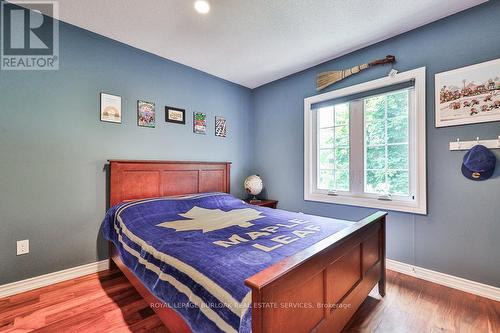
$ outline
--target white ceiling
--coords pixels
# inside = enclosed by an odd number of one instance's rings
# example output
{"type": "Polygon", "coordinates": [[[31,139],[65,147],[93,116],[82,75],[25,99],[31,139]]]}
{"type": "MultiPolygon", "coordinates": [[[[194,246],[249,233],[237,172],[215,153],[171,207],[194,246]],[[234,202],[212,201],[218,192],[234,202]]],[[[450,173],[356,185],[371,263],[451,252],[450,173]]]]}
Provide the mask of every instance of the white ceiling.
{"type": "Polygon", "coordinates": [[[193,8],[194,0],[59,0],[60,19],[75,25],[152,53],[192,67],[250,88],[258,86],[420,26],[484,2],[487,0],[209,0],[212,9],[208,15],[199,15],[193,8]]]}

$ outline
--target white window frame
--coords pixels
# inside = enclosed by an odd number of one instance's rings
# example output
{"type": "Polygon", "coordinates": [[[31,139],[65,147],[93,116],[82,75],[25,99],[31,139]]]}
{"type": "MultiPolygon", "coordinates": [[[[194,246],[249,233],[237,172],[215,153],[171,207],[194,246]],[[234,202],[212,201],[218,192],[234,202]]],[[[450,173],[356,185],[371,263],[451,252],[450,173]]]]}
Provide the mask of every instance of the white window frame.
{"type": "MultiPolygon", "coordinates": [[[[426,171],[426,107],[425,88],[426,68],[422,67],[413,70],[344,88],[313,96],[304,99],[304,200],[349,205],[422,214],[427,214],[426,171]],[[409,118],[410,124],[409,132],[410,156],[409,164],[410,172],[410,187],[411,195],[408,199],[395,196],[389,200],[380,200],[380,196],[354,192],[346,193],[341,192],[335,193],[317,189],[317,130],[316,113],[312,110],[311,106],[316,103],[360,93],[410,81],[414,80],[413,98],[409,98],[416,104],[410,110],[409,118]]],[[[350,133],[351,142],[350,155],[350,164],[364,163],[364,151],[358,152],[353,150],[353,146],[364,147],[362,143],[352,144],[352,140],[359,140],[364,141],[364,129],[354,129],[351,124],[350,133]],[[359,136],[352,133],[359,133],[359,136]]],[[[365,176],[358,174],[350,174],[351,182],[360,183],[365,176]]],[[[363,170],[358,166],[357,170],[363,170]]]]}

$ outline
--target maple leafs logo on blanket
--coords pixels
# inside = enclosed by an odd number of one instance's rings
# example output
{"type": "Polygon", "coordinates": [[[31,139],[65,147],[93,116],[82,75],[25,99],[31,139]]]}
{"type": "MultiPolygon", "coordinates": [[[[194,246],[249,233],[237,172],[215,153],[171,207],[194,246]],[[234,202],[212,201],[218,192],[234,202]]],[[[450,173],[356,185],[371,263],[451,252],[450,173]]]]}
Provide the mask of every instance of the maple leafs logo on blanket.
{"type": "Polygon", "coordinates": [[[240,209],[235,209],[227,212],[219,209],[208,209],[195,206],[187,212],[178,215],[189,219],[187,220],[179,220],[161,223],[156,226],[175,229],[177,231],[193,231],[200,230],[204,233],[233,226],[238,226],[246,228],[255,225],[249,221],[251,221],[265,217],[258,211],[250,208],[240,209]]]}

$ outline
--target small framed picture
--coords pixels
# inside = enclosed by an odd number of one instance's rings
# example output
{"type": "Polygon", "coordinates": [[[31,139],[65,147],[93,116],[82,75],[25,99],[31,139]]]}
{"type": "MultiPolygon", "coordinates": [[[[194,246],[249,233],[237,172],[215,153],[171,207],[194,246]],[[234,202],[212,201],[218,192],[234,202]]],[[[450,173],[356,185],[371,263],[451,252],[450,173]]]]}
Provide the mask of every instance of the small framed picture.
{"type": "Polygon", "coordinates": [[[168,122],[180,124],[185,124],[185,110],[179,108],[167,106],[165,108],[165,114],[166,122],[168,122]]]}
{"type": "Polygon", "coordinates": [[[206,114],[204,113],[198,112],[194,112],[193,115],[193,129],[194,133],[199,134],[206,134],[206,114]]]}
{"type": "Polygon", "coordinates": [[[100,93],[100,120],[104,122],[121,123],[122,121],[121,98],[120,96],[113,95],[105,93],[100,93]]]}
{"type": "Polygon", "coordinates": [[[137,102],[138,122],[138,126],[145,127],[154,128],[155,126],[155,104],[151,102],[149,102],[138,100],[137,102]]]}
{"type": "Polygon", "coordinates": [[[215,119],[215,136],[222,137],[226,137],[227,133],[227,128],[226,123],[227,125],[226,119],[222,117],[216,116],[215,119]]]}

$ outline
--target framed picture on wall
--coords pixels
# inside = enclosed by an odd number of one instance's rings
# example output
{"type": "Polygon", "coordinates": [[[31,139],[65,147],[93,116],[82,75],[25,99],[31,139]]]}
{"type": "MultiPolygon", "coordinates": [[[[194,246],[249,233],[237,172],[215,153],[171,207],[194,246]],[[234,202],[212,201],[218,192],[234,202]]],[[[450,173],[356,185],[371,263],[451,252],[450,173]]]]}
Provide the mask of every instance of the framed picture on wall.
{"type": "Polygon", "coordinates": [[[226,137],[227,133],[227,124],[226,119],[222,117],[216,116],[215,119],[215,136],[222,137],[226,137]]]}
{"type": "Polygon", "coordinates": [[[441,73],[435,74],[435,105],[436,127],[440,127],[497,121],[500,121],[500,59],[489,61],[453,70],[441,73]]]}
{"type": "Polygon", "coordinates": [[[145,127],[154,128],[155,126],[155,104],[151,102],[149,102],[138,100],[137,102],[137,106],[138,126],[145,127]]]}
{"type": "Polygon", "coordinates": [[[120,96],[104,93],[100,93],[100,120],[104,122],[121,123],[122,121],[121,98],[120,96]]]}
{"type": "Polygon", "coordinates": [[[197,134],[206,134],[206,114],[204,113],[198,112],[194,112],[193,115],[193,132],[197,134]]]}
{"type": "Polygon", "coordinates": [[[166,122],[168,122],[180,124],[185,124],[185,110],[183,109],[174,107],[166,106],[165,109],[165,114],[166,122]]]}

